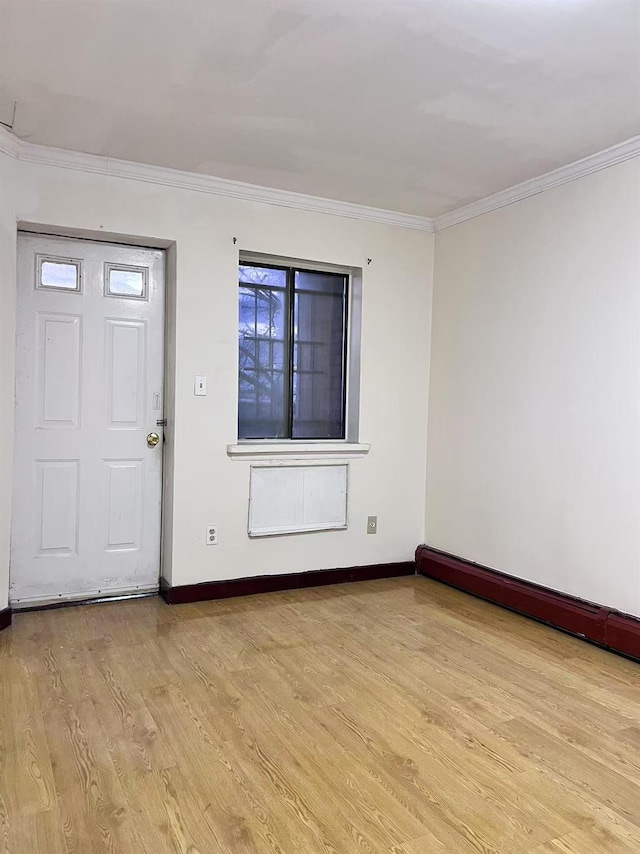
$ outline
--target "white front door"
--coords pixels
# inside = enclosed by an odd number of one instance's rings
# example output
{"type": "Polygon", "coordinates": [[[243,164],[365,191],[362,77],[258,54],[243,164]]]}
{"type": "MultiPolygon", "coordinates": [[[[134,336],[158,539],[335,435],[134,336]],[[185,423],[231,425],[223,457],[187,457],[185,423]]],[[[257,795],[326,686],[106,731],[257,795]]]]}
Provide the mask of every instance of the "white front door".
{"type": "Polygon", "coordinates": [[[157,589],[159,579],[162,463],[162,442],[152,447],[147,434],[161,435],[163,375],[164,252],[156,250],[20,233],[18,243],[18,291],[14,481],[13,487],[10,595],[13,606],[157,589]]]}

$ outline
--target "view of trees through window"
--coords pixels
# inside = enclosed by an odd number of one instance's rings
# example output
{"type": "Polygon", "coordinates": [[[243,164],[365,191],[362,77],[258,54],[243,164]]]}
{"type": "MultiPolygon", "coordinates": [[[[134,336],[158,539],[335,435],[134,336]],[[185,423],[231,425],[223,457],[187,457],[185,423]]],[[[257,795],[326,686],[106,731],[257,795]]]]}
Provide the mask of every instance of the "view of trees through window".
{"type": "Polygon", "coordinates": [[[239,268],[239,403],[238,418],[240,439],[329,439],[344,438],[347,286],[349,278],[342,274],[242,263],[239,268]]]}

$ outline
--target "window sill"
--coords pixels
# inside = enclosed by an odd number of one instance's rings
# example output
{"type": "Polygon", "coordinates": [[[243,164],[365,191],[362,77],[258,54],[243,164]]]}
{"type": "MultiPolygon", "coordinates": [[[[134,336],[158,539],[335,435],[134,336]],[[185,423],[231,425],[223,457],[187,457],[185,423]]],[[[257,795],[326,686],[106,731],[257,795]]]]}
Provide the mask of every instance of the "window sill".
{"type": "Polygon", "coordinates": [[[362,443],[338,442],[303,442],[292,441],[288,442],[245,442],[227,445],[227,454],[232,459],[256,460],[273,459],[321,459],[325,458],[338,459],[356,459],[364,456],[370,451],[370,444],[362,443]]]}

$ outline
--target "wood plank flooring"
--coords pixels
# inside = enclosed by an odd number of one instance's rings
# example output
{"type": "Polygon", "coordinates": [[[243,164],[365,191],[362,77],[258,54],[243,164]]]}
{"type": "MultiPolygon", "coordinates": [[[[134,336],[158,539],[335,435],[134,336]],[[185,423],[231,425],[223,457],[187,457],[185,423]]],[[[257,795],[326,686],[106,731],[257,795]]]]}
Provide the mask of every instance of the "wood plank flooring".
{"type": "Polygon", "coordinates": [[[640,851],[640,666],[426,579],[412,577],[170,607],[158,598],[22,614],[0,638],[0,852],[7,854],[343,854],[513,854],[613,854],[640,851]]]}

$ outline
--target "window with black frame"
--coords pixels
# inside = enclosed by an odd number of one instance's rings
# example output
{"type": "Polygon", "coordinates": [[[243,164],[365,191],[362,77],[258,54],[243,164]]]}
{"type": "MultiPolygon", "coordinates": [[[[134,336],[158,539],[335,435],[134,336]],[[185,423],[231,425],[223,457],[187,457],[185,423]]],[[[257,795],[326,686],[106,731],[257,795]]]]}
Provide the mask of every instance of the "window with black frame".
{"type": "Polygon", "coordinates": [[[341,273],[241,262],[239,266],[239,382],[238,439],[265,439],[329,440],[345,438],[345,412],[348,276],[341,273]]]}

